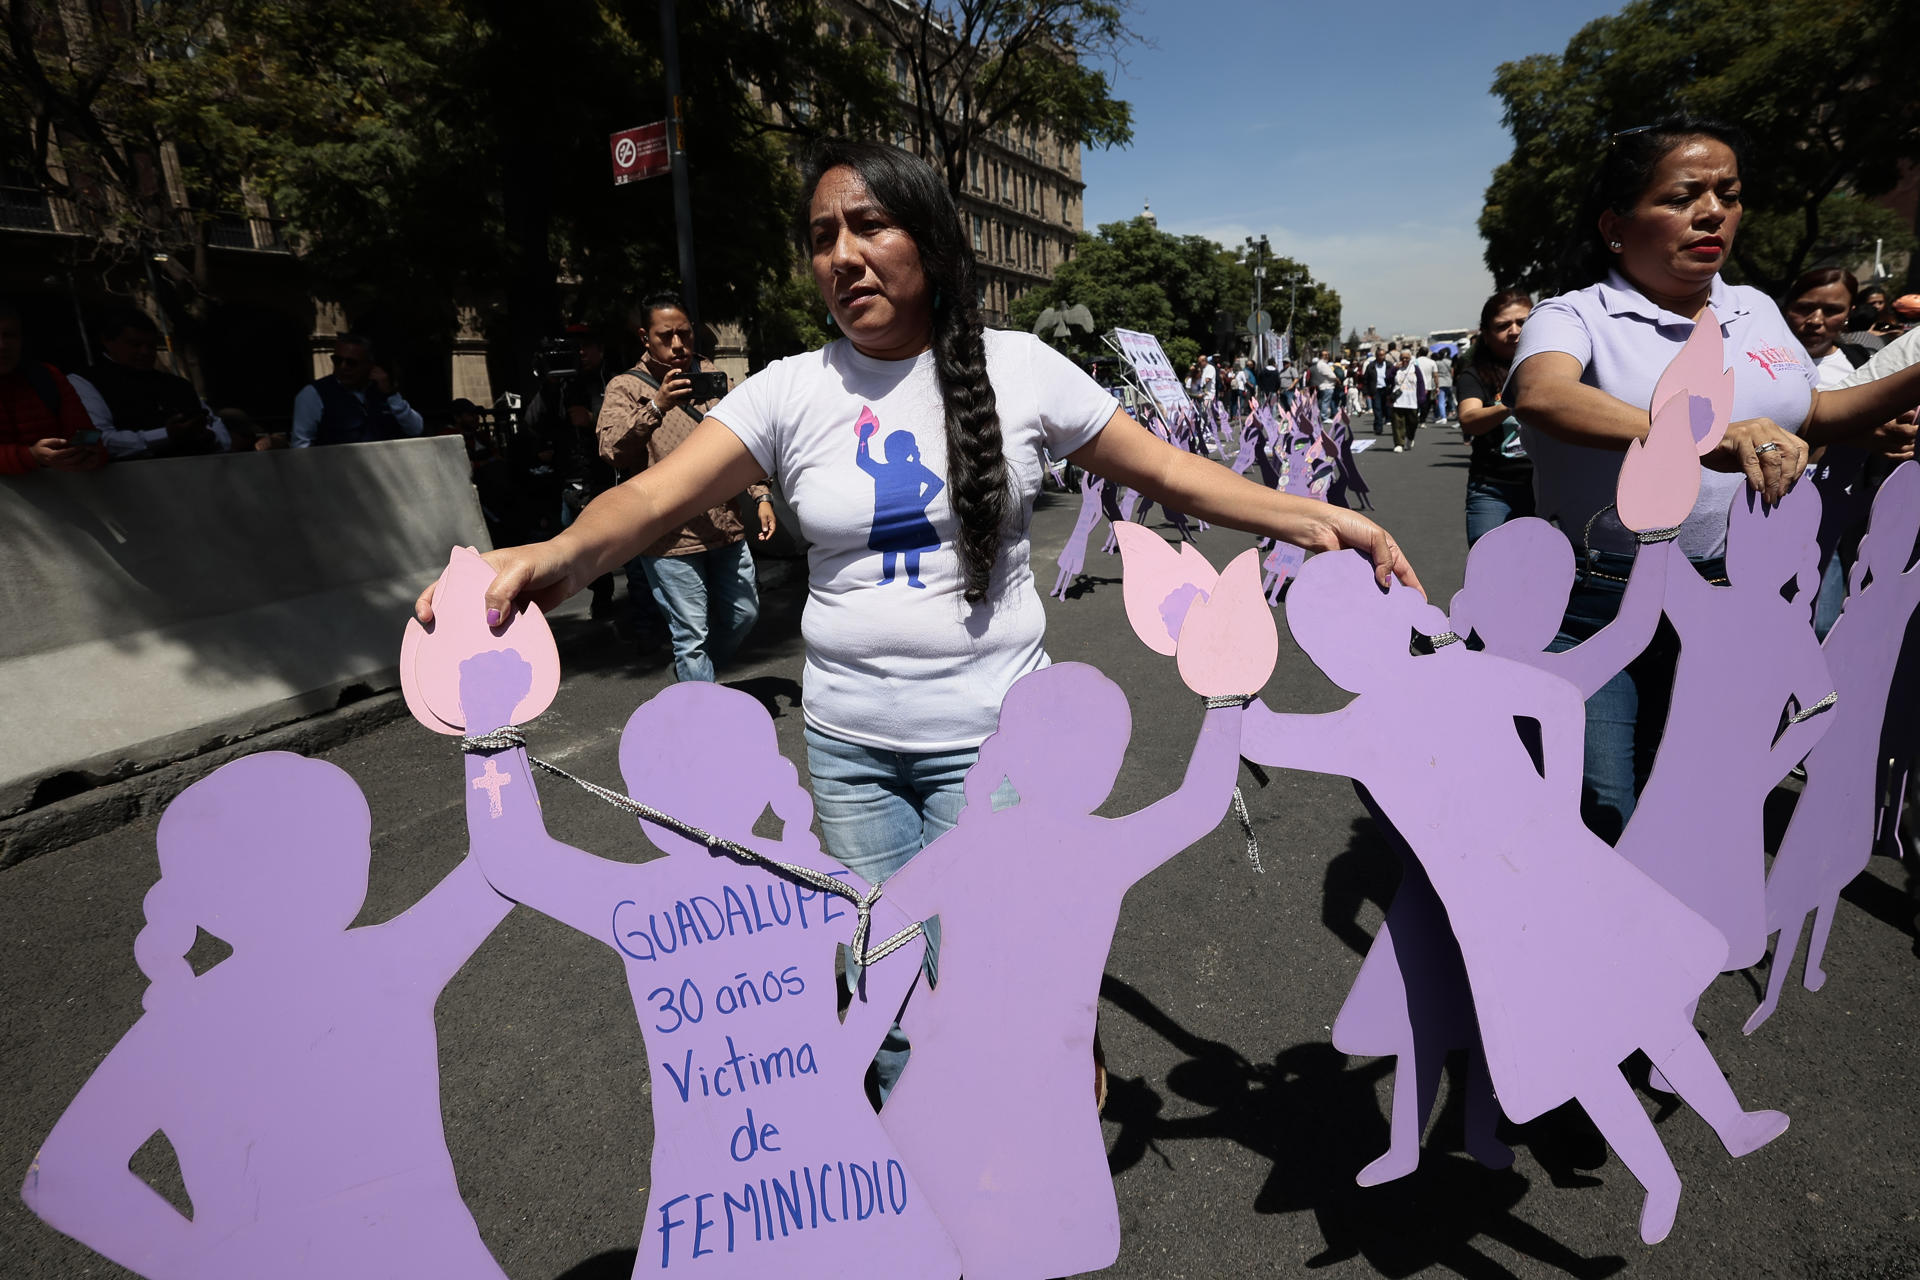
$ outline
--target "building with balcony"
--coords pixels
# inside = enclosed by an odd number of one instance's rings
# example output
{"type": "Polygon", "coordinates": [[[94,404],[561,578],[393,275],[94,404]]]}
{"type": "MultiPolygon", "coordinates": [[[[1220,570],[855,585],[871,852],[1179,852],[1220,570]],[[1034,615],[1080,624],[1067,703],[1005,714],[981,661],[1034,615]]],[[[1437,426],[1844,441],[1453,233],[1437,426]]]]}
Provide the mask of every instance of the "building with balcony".
{"type": "MultiPolygon", "coordinates": [[[[996,130],[982,137],[970,152],[966,179],[956,204],[977,259],[980,301],[988,325],[1005,325],[1013,302],[1026,292],[1050,281],[1059,264],[1068,259],[1083,228],[1084,194],[1079,144],[1040,128],[996,130]]],[[[895,51],[887,66],[898,91],[902,117],[910,123],[890,140],[931,160],[931,149],[909,129],[915,111],[910,63],[906,53],[895,51]]],[[[875,4],[892,0],[834,0],[829,30],[855,40],[867,36],[885,39],[872,17],[875,4]]],[[[793,105],[775,105],[774,110],[794,111],[793,105]]]]}

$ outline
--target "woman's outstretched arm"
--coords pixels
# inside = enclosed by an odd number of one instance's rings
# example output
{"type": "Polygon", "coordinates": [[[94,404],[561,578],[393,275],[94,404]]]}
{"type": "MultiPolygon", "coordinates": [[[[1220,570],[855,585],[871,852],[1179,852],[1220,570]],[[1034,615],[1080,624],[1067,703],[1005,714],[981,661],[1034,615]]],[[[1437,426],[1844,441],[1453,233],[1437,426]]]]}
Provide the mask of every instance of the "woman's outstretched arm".
{"type": "MultiPolygon", "coordinates": [[[[1508,388],[1517,418],[1527,426],[1570,444],[1623,452],[1631,441],[1645,439],[1652,425],[1649,412],[1581,381],[1584,368],[1576,357],[1563,351],[1544,351],[1529,357],[1514,369],[1508,388]]],[[[1793,431],[1799,424],[1782,424],[1763,417],[1731,423],[1719,444],[1701,458],[1702,465],[1720,472],[1741,472],[1770,503],[1778,502],[1808,464],[1809,444],[1793,431]],[[1763,454],[1757,451],[1767,443],[1778,447],[1763,454]]]]}
{"type": "MultiPolygon", "coordinates": [[[[546,830],[526,751],[515,746],[497,750],[468,752],[465,756],[465,801],[471,852],[495,891],[612,945],[620,946],[612,921],[641,867],[604,859],[554,840],[546,830]]],[[[516,653],[495,651],[470,657],[461,666],[461,696],[470,734],[481,735],[510,722],[511,712],[527,688],[531,671],[516,653]]]]}
{"type": "Polygon", "coordinates": [[[1109,481],[1135,490],[1164,506],[1213,523],[1279,539],[1314,552],[1352,548],[1370,557],[1377,582],[1385,589],[1390,576],[1403,585],[1420,589],[1418,577],[1392,537],[1382,528],[1359,513],[1323,502],[1281,493],[1239,475],[1222,464],[1178,448],[1158,438],[1119,408],[1091,441],[1068,456],[1074,464],[1109,481]]]}
{"type": "Polygon", "coordinates": [[[1135,882],[1203,837],[1217,825],[1228,807],[1238,774],[1244,708],[1220,707],[1208,709],[1180,788],[1142,810],[1110,824],[1113,860],[1129,876],[1129,883],[1135,882]]]}
{"type": "Polygon", "coordinates": [[[129,1169],[129,1160],[162,1124],[151,1103],[164,1087],[153,1066],[162,1038],[161,1021],[150,1015],[134,1025],[97,1068],[56,1123],[29,1169],[20,1194],[32,1211],[50,1225],[116,1263],[154,1280],[194,1276],[195,1224],[129,1169]]]}
{"type": "MultiPolygon", "coordinates": [[[[572,525],[551,540],[488,552],[483,557],[497,574],[485,597],[486,608],[505,618],[517,600],[551,609],[601,575],[618,567],[697,512],[730,501],[764,474],[738,436],[710,415],[660,463],[595,498],[572,525]]],[[[416,601],[416,615],[423,624],[433,621],[433,586],[429,586],[416,601]]]]}

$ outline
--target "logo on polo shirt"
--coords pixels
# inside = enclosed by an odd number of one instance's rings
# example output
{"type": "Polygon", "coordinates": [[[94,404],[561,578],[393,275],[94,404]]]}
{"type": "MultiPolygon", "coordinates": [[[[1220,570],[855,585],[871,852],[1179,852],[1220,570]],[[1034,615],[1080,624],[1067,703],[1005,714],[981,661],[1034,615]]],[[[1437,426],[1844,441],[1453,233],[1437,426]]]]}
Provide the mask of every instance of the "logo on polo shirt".
{"type": "Polygon", "coordinates": [[[1746,358],[1760,366],[1768,375],[1771,380],[1777,380],[1777,369],[1798,369],[1803,367],[1799,359],[1787,350],[1774,346],[1768,346],[1746,352],[1746,358]]]}

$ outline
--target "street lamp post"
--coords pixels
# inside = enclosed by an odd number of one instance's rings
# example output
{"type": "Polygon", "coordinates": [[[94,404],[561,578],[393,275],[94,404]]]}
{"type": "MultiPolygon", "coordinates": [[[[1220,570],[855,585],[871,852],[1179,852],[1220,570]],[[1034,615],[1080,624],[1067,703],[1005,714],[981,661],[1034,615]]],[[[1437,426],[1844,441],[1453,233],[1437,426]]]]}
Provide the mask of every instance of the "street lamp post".
{"type": "Polygon", "coordinates": [[[1266,273],[1266,260],[1269,255],[1269,239],[1264,234],[1256,238],[1249,236],[1244,239],[1249,258],[1253,258],[1258,255],[1252,270],[1253,282],[1253,303],[1250,330],[1250,337],[1256,362],[1263,358],[1262,335],[1257,328],[1263,302],[1263,284],[1266,273]]]}

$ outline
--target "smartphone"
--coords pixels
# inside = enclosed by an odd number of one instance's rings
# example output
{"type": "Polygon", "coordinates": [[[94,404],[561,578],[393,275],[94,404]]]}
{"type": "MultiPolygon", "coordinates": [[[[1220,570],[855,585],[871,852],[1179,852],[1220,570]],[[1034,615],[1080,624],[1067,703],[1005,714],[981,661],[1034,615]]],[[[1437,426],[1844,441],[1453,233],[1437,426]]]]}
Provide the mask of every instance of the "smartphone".
{"type": "Polygon", "coordinates": [[[690,374],[692,389],[691,399],[696,402],[703,402],[724,397],[729,389],[729,377],[724,371],[712,370],[704,370],[690,374]]]}
{"type": "Polygon", "coordinates": [[[70,447],[84,447],[89,448],[97,446],[101,440],[101,432],[96,428],[89,426],[73,433],[68,442],[70,447]]]}

